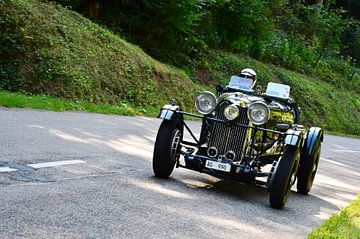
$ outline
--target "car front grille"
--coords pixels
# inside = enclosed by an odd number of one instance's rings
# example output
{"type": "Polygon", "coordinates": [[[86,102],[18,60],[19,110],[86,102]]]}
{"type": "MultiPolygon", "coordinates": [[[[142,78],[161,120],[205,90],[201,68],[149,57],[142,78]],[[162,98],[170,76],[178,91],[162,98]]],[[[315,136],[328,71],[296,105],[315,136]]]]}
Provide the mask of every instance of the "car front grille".
{"type": "MultiPolygon", "coordinates": [[[[231,123],[227,124],[217,122],[213,122],[209,139],[208,148],[215,147],[218,151],[218,158],[221,154],[224,158],[226,152],[233,151],[236,155],[234,161],[241,161],[243,157],[244,152],[244,146],[248,129],[244,127],[235,126],[231,123]]],[[[249,125],[249,120],[247,116],[247,108],[240,108],[240,113],[238,118],[233,122],[238,124],[249,125]]],[[[224,115],[224,109],[231,103],[227,102],[223,102],[217,107],[216,114],[215,118],[222,120],[227,121],[224,115]]]]}

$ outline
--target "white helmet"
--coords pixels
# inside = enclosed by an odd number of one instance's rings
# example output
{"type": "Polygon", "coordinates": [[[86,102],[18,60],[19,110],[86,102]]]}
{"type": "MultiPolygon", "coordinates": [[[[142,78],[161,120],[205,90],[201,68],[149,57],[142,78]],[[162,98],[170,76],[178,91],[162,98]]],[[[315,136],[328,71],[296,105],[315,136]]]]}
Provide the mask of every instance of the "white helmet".
{"type": "Polygon", "coordinates": [[[243,75],[251,77],[255,80],[256,80],[256,73],[253,69],[247,68],[242,70],[240,75],[243,75]]]}
{"type": "Polygon", "coordinates": [[[241,71],[240,76],[244,76],[249,77],[253,80],[252,88],[253,87],[256,85],[257,78],[256,80],[256,73],[253,69],[247,68],[245,69],[244,69],[241,71]]]}

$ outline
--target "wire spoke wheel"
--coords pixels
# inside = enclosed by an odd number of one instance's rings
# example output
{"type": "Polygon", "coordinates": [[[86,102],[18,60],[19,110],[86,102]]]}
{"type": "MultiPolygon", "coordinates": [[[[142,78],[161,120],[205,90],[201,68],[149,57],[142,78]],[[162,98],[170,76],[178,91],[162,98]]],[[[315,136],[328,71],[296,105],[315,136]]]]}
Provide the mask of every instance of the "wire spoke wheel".
{"type": "Polygon", "coordinates": [[[301,157],[299,169],[297,176],[298,180],[297,185],[297,191],[302,194],[308,194],[312,187],[318,167],[318,166],[320,159],[321,146],[320,141],[319,143],[315,145],[314,149],[312,154],[305,152],[304,153],[301,157]]]}
{"type": "Polygon", "coordinates": [[[298,148],[294,146],[286,146],[284,153],[278,164],[270,186],[270,197],[269,199],[271,207],[279,209],[283,208],[288,198],[291,188],[294,184],[296,180],[296,176],[300,157],[298,148]]]}
{"type": "Polygon", "coordinates": [[[174,168],[176,162],[180,156],[179,151],[183,133],[181,127],[179,127],[178,121],[168,121],[164,120],[160,126],[155,143],[154,149],[153,160],[153,170],[156,177],[163,178],[168,178],[172,172],[174,168]]]}

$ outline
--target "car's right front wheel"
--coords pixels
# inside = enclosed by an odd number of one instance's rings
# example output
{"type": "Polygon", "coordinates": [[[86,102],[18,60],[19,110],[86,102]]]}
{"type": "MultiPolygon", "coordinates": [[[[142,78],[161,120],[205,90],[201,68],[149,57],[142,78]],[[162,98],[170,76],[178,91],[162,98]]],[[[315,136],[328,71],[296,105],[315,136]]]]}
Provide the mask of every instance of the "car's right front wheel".
{"type": "Polygon", "coordinates": [[[161,124],[158,132],[154,148],[153,161],[153,171],[156,177],[163,178],[168,178],[172,172],[175,164],[179,156],[180,142],[181,144],[182,136],[183,132],[178,121],[170,121],[164,120],[161,124]]]}
{"type": "Polygon", "coordinates": [[[270,197],[269,199],[271,207],[279,209],[283,208],[286,202],[292,186],[295,183],[297,170],[300,156],[298,147],[293,146],[286,146],[282,157],[278,163],[276,170],[270,185],[270,197]]]}

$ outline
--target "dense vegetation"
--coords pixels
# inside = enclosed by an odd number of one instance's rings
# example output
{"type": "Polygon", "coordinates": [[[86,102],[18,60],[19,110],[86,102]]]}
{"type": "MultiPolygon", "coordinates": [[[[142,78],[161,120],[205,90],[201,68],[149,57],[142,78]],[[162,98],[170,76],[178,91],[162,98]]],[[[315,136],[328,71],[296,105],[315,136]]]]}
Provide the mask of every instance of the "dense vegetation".
{"type": "Polygon", "coordinates": [[[312,73],[324,70],[330,71],[334,67],[341,69],[349,78],[355,69],[349,69],[351,65],[359,64],[354,59],[360,59],[360,41],[358,15],[359,4],[351,0],[319,0],[311,1],[289,0],[275,0],[271,1],[255,0],[170,0],[166,1],[150,0],[136,0],[132,1],[122,0],[56,0],[64,5],[69,6],[98,22],[109,27],[129,40],[138,44],[151,54],[161,59],[168,60],[172,63],[182,63],[179,58],[183,60],[196,58],[207,49],[218,49],[248,55],[259,60],[282,66],[296,71],[312,73]],[[341,6],[349,8],[347,13],[341,6]]]}
{"type": "Polygon", "coordinates": [[[304,111],[304,122],[324,126],[327,130],[360,135],[360,79],[355,59],[359,43],[358,22],[347,13],[342,13],[332,1],[327,1],[323,4],[303,4],[298,1],[275,1],[243,0],[239,1],[223,0],[137,1],[113,0],[94,1],[74,0],[57,0],[63,4],[71,7],[104,27],[94,23],[71,10],[44,0],[16,0],[0,1],[0,89],[38,94],[42,93],[75,101],[100,102],[118,105],[134,105],[138,108],[159,107],[168,100],[175,98],[188,110],[192,110],[194,97],[199,90],[219,83],[226,84],[230,75],[238,73],[241,68],[250,67],[257,71],[260,85],[265,86],[268,81],[284,82],[291,85],[294,96],[304,111]],[[120,36],[137,44],[154,57],[182,69],[182,71],[160,63],[147,55],[138,47],[123,40],[120,36]]]}
{"type": "Polygon", "coordinates": [[[195,85],[190,81],[184,73],[162,64],[154,60],[137,47],[126,42],[117,36],[75,13],[60,6],[34,0],[14,0],[10,1],[0,1],[0,76],[1,80],[0,87],[7,90],[36,93],[44,93],[54,96],[97,103],[102,102],[117,103],[121,101],[125,101],[141,106],[158,106],[168,101],[168,99],[176,98],[187,106],[191,104],[189,98],[196,93],[195,85]],[[172,85],[180,90],[174,94],[171,90],[172,85]]]}

